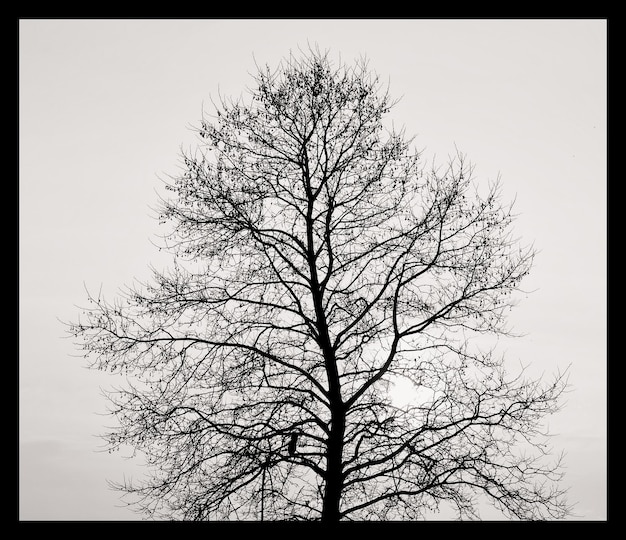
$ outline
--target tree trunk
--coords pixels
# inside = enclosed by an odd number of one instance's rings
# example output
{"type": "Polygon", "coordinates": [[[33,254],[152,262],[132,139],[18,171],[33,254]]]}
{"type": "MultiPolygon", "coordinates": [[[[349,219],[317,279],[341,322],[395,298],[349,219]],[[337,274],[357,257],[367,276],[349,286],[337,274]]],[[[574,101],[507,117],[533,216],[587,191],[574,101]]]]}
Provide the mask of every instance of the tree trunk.
{"type": "Polygon", "coordinates": [[[345,415],[343,405],[333,411],[332,418],[331,432],[328,441],[325,491],[324,492],[321,520],[324,522],[335,522],[340,520],[340,503],[343,486],[343,480],[342,476],[343,470],[342,457],[344,432],[345,428],[345,415]]]}
{"type": "MultiPolygon", "coordinates": [[[[324,358],[325,367],[328,384],[328,391],[331,419],[330,432],[327,443],[325,488],[323,498],[321,521],[326,522],[337,522],[340,518],[340,503],[343,486],[343,450],[345,426],[345,406],[342,399],[340,382],[335,352],[330,339],[328,323],[323,303],[324,287],[320,285],[317,267],[317,251],[314,245],[314,220],[313,215],[315,200],[319,192],[315,193],[311,186],[311,176],[309,170],[307,153],[305,144],[302,149],[303,163],[303,173],[307,192],[308,204],[306,217],[307,231],[307,258],[310,274],[310,283],[312,298],[316,316],[316,324],[318,332],[317,340],[324,358]]],[[[330,209],[327,218],[327,228],[330,215],[330,209]]]]}

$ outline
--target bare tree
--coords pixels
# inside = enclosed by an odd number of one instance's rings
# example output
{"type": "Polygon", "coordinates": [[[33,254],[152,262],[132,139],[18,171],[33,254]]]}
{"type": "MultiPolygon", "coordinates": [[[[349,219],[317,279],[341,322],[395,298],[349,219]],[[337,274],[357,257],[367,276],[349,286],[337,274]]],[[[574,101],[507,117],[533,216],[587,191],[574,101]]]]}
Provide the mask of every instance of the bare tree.
{"type": "Polygon", "coordinates": [[[91,305],[70,329],[93,368],[128,373],[126,387],[107,393],[120,426],[105,436],[111,448],[127,444],[144,454],[153,474],[141,483],[118,486],[139,498],[137,507],[151,516],[179,519],[322,519],[418,519],[441,503],[451,504],[461,518],[477,518],[477,500],[487,498],[508,517],[523,519],[561,518],[569,512],[559,481],[560,459],[552,459],[541,429],[543,417],[557,410],[567,381],[560,373],[547,383],[508,375],[504,359],[477,346],[475,338],[509,333],[505,319],[521,280],[531,269],[533,247],[522,247],[512,232],[513,210],[502,202],[498,185],[476,186],[465,158],[459,153],[443,168],[427,168],[402,132],[385,130],[382,120],[394,103],[365,62],[335,66],[326,55],[313,50],[298,59],[290,55],[275,71],[260,67],[247,99],[221,101],[198,128],[200,142],[196,151],[184,154],[182,172],[166,184],[172,197],[162,201],[161,219],[172,226],[163,240],[175,259],[171,269],[123,291],[114,304],[90,295],[91,305]],[[402,379],[414,389],[408,405],[393,400],[393,385],[402,379]]]}

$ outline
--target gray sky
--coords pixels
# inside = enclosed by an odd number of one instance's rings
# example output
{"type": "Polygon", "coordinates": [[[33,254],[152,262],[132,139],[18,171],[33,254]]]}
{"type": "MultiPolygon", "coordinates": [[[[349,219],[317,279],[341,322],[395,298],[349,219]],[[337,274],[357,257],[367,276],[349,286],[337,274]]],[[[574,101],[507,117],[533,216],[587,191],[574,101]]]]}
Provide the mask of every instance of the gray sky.
{"type": "Polygon", "coordinates": [[[190,125],[198,125],[203,108],[210,109],[210,97],[240,95],[251,82],[256,63],[274,65],[290,52],[315,44],[348,62],[366,54],[372,69],[389,82],[391,96],[402,98],[389,117],[404,127],[428,160],[444,161],[459,148],[475,166],[475,178],[484,183],[501,175],[506,200],[516,197],[517,233],[540,251],[533,271],[523,284],[530,293],[511,314],[510,323],[527,336],[507,345],[507,354],[548,375],[570,365],[572,387],[565,410],[550,420],[554,449],[566,451],[566,483],[580,519],[606,520],[606,228],[607,28],[604,20],[21,20],[20,25],[20,136],[20,305],[19,318],[20,520],[137,520],[105,482],[143,474],[140,463],[100,451],[99,435],[111,421],[99,389],[116,383],[116,378],[87,370],[58,320],[75,320],[78,305],[85,305],[84,285],[113,296],[120,287],[146,275],[149,263],[160,265],[165,261],[150,242],[160,231],[152,212],[163,177],[178,172],[180,148],[196,143],[190,125]]]}

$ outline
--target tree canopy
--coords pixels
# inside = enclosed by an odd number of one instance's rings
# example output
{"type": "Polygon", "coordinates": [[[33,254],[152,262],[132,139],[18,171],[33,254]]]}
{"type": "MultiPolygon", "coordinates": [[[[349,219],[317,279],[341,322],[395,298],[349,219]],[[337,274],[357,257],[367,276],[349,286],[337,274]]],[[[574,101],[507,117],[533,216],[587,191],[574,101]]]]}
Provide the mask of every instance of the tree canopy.
{"type": "Polygon", "coordinates": [[[514,237],[512,205],[503,203],[499,184],[478,185],[464,156],[458,153],[444,165],[428,167],[404,133],[384,126],[394,101],[365,61],[335,65],[328,55],[312,50],[298,58],[289,56],[275,69],[260,67],[247,97],[236,100],[222,98],[198,125],[198,148],[183,154],[181,173],[171,176],[160,209],[161,223],[168,228],[162,244],[173,256],[172,267],[124,290],[113,303],[92,295],[82,316],[69,328],[93,368],[128,374],[125,386],[107,393],[119,425],[105,436],[111,448],[128,444],[144,455],[152,473],[143,482],[118,486],[133,496],[138,509],[153,517],[202,520],[418,519],[441,504],[451,505],[461,518],[478,518],[478,500],[489,500],[508,517],[523,519],[558,519],[569,512],[559,481],[560,460],[553,460],[542,432],[542,418],[556,411],[567,380],[559,373],[548,381],[527,379],[523,372],[510,375],[504,358],[481,346],[489,336],[509,335],[506,319],[522,280],[531,269],[534,251],[514,237]],[[393,384],[404,380],[412,389],[412,399],[404,405],[393,399],[393,384]]]}

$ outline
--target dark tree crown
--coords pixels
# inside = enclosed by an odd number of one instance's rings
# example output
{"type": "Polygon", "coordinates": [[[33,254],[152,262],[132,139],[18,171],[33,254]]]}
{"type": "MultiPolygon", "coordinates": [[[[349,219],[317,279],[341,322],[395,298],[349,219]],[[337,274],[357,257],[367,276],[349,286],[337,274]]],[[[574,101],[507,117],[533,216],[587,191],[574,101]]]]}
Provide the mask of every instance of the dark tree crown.
{"type": "Polygon", "coordinates": [[[427,169],[402,132],[384,129],[384,120],[394,103],[364,62],[335,67],[327,55],[313,52],[300,59],[291,57],[275,70],[260,68],[248,100],[223,100],[200,122],[198,151],[183,156],[183,169],[167,186],[172,197],[162,201],[161,220],[171,228],[164,241],[176,260],[170,272],[155,272],[152,282],[131,288],[114,305],[93,297],[83,320],[70,326],[94,368],[126,372],[136,381],[108,395],[120,426],[107,436],[110,446],[129,445],[143,453],[155,472],[142,484],[121,486],[148,515],[188,519],[416,519],[443,503],[452,505],[461,517],[474,517],[481,496],[510,516],[521,519],[560,518],[569,510],[557,485],[560,465],[545,463],[549,453],[541,434],[541,418],[558,409],[558,399],[566,385],[562,375],[547,383],[507,375],[505,360],[474,346],[475,337],[510,333],[505,320],[521,281],[530,270],[534,253],[512,235],[512,206],[503,204],[497,183],[481,194],[463,154],[457,154],[445,167],[427,169]],[[411,403],[399,407],[389,391],[398,380],[409,381],[414,392],[411,403]]]}

